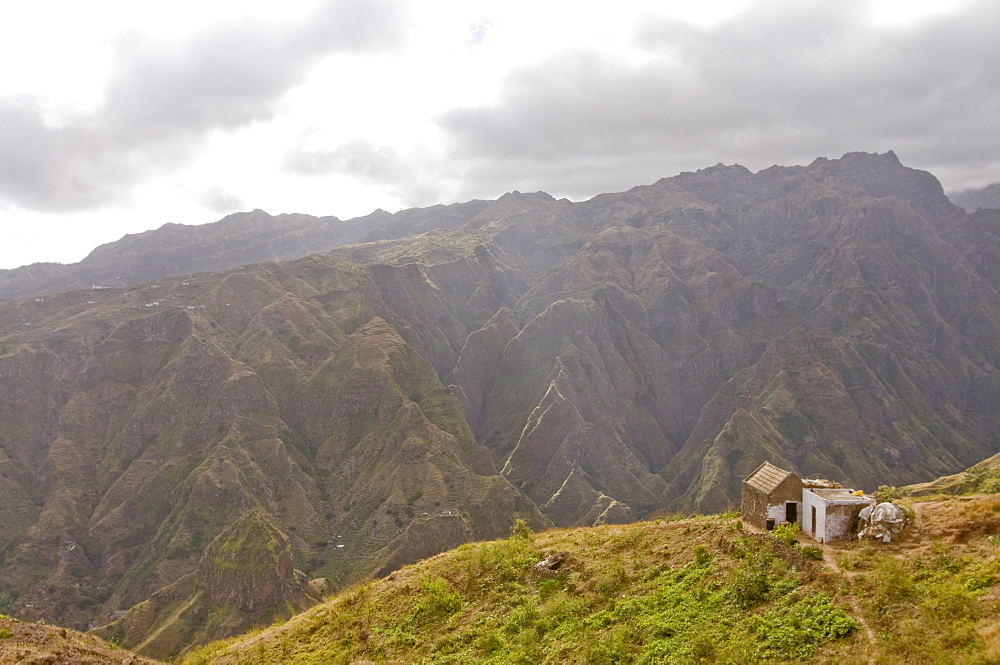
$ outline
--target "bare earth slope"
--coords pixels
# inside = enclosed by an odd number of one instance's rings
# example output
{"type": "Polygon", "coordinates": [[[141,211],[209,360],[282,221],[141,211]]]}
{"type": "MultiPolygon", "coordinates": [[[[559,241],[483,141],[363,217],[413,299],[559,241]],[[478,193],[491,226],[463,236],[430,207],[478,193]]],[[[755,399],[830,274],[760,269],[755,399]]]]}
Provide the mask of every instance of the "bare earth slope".
{"type": "Polygon", "coordinates": [[[1000,454],[997,454],[959,473],[941,477],[929,482],[910,485],[898,489],[904,496],[919,497],[938,495],[960,495],[980,492],[993,494],[1000,493],[1000,454]]]}
{"type": "Polygon", "coordinates": [[[105,665],[112,663],[127,665],[157,665],[158,661],[142,657],[120,648],[115,648],[97,638],[68,629],[19,621],[0,615],[0,665],[105,665]]]}
{"type": "Polygon", "coordinates": [[[716,511],[737,502],[739,481],[766,457],[804,474],[824,474],[854,485],[903,484],[961,469],[998,450],[1000,302],[995,218],[971,218],[949,203],[932,175],[904,168],[892,154],[818,161],[808,167],[774,168],[753,174],[740,167],[715,167],[578,204],[514,195],[471,221],[466,229],[488,221],[501,227],[490,250],[509,265],[522,268],[531,285],[508,314],[471,334],[450,380],[462,388],[476,438],[491,448],[503,472],[560,524],[585,524],[607,511],[621,519],[666,505],[716,511]]]}

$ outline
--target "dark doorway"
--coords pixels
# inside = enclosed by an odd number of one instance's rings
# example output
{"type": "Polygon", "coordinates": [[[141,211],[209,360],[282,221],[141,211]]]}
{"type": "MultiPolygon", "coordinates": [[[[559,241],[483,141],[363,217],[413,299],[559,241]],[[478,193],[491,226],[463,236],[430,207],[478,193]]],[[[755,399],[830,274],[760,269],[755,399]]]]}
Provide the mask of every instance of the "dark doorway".
{"type": "Polygon", "coordinates": [[[785,520],[791,524],[797,524],[797,503],[793,502],[786,502],[786,513],[785,520]]]}
{"type": "Polygon", "coordinates": [[[816,507],[812,505],[811,510],[811,517],[812,533],[815,538],[817,528],[816,525],[816,507]]]}

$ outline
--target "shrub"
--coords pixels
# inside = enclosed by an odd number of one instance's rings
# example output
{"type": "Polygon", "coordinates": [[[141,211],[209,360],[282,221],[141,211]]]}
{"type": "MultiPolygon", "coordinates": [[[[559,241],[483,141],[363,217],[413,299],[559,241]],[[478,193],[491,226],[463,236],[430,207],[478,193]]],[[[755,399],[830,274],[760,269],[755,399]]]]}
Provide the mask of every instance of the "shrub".
{"type": "Polygon", "coordinates": [[[749,609],[767,600],[771,587],[770,582],[765,572],[761,570],[756,570],[748,566],[743,566],[733,574],[731,585],[726,594],[731,603],[740,609],[749,609]]]}
{"type": "Polygon", "coordinates": [[[880,485],[873,495],[878,503],[890,502],[897,494],[897,490],[894,486],[880,485]]]}
{"type": "Polygon", "coordinates": [[[788,658],[807,659],[813,656],[819,646],[832,640],[847,636],[858,628],[858,624],[826,596],[817,594],[788,602],[754,617],[752,629],[758,643],[757,655],[766,659],[788,658]]]}
{"type": "Polygon", "coordinates": [[[563,587],[566,581],[560,577],[547,579],[541,581],[538,585],[539,596],[545,598],[556,592],[560,591],[563,587]]]}
{"type": "Polygon", "coordinates": [[[992,478],[987,478],[981,482],[978,489],[980,493],[989,494],[996,494],[1000,493],[1000,478],[996,477],[990,477],[992,478]]]}
{"type": "Polygon", "coordinates": [[[512,526],[510,534],[511,538],[517,538],[527,540],[533,540],[534,536],[534,532],[528,524],[523,518],[518,518],[512,526]]]}
{"type": "Polygon", "coordinates": [[[791,546],[795,541],[798,531],[797,527],[792,525],[783,525],[780,526],[772,532],[775,538],[787,545],[791,546]]]}
{"type": "Polygon", "coordinates": [[[909,604],[917,594],[916,584],[903,563],[894,558],[885,558],[877,561],[871,572],[867,574],[865,580],[868,590],[866,601],[873,613],[891,624],[893,617],[905,612],[909,604]]]}
{"type": "Polygon", "coordinates": [[[862,544],[846,551],[836,557],[837,564],[841,569],[853,571],[869,569],[875,560],[875,552],[871,543],[866,541],[862,544]]]}
{"type": "Polygon", "coordinates": [[[823,560],[823,551],[819,546],[809,545],[801,548],[801,553],[806,559],[815,560],[823,560]]]}
{"type": "Polygon", "coordinates": [[[447,617],[461,609],[462,601],[459,594],[452,591],[447,581],[439,577],[428,577],[421,580],[421,589],[423,593],[423,600],[415,606],[412,617],[415,621],[420,622],[426,620],[436,620],[447,617]]]}

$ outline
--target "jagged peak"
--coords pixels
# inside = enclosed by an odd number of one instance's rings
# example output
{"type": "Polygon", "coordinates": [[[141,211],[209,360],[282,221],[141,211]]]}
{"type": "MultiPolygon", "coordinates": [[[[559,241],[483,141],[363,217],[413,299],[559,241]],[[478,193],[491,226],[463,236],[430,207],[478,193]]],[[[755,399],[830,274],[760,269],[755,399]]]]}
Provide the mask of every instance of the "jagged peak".
{"type": "Polygon", "coordinates": [[[898,157],[894,151],[890,149],[885,153],[858,151],[849,152],[844,154],[841,160],[846,161],[852,160],[867,161],[884,164],[902,165],[898,157]]]}
{"type": "Polygon", "coordinates": [[[736,163],[729,165],[723,163],[723,162],[719,162],[713,166],[700,169],[695,173],[722,173],[720,174],[730,173],[742,175],[749,175],[753,173],[744,166],[736,163]]]}
{"type": "Polygon", "coordinates": [[[554,197],[543,191],[539,191],[531,193],[523,193],[517,190],[511,190],[513,191],[503,194],[497,201],[497,202],[514,200],[529,201],[542,201],[546,202],[555,201],[554,197]]]}

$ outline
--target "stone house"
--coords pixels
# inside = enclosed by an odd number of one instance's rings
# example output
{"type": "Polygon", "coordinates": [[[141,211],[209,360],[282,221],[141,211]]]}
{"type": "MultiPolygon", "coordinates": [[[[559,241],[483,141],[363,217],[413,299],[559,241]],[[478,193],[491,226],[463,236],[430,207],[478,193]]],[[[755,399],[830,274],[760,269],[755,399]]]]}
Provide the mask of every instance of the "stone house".
{"type": "Polygon", "coordinates": [[[765,461],[742,482],[742,513],[744,521],[761,529],[767,528],[769,520],[772,527],[784,521],[798,525],[800,521],[800,508],[803,497],[803,482],[795,473],[784,470],[765,461]]]}
{"type": "Polygon", "coordinates": [[[816,542],[823,543],[852,538],[857,529],[858,517],[863,508],[875,503],[874,498],[867,496],[857,496],[850,489],[815,488],[805,487],[802,491],[802,529],[816,542]]]}

